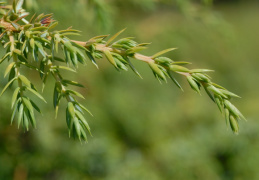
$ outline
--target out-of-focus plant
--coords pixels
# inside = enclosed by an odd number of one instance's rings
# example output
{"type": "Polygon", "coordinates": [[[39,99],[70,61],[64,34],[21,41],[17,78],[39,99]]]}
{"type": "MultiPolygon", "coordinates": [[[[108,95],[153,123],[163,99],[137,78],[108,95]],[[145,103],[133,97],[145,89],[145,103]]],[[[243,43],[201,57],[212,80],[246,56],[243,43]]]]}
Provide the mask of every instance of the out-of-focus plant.
{"type": "MultiPolygon", "coordinates": [[[[112,20],[117,16],[121,14],[126,9],[122,7],[127,7],[126,10],[131,11],[137,9],[138,12],[149,11],[153,11],[157,9],[162,6],[172,7],[172,9],[180,12],[188,18],[197,19],[201,19],[204,23],[208,23],[207,19],[211,19],[223,21],[209,8],[213,5],[213,0],[151,0],[122,0],[111,0],[107,1],[103,0],[74,0],[76,1],[57,2],[53,2],[53,4],[59,4],[52,7],[55,11],[59,11],[61,5],[65,7],[69,7],[73,12],[73,13],[85,18],[90,22],[101,25],[102,28],[109,29],[112,24],[112,20]],[[206,14],[206,17],[203,15],[206,14]]],[[[26,8],[32,10],[37,10],[41,5],[45,1],[35,0],[26,0],[25,5],[26,8]]]]}
{"type": "Polygon", "coordinates": [[[31,93],[46,103],[46,101],[30,80],[30,78],[24,75],[20,67],[32,69],[38,72],[44,88],[49,76],[53,77],[55,81],[53,100],[54,109],[57,115],[61,99],[67,100],[66,117],[66,122],[68,127],[69,135],[80,140],[87,140],[87,130],[90,134],[90,128],[84,115],[84,111],[90,113],[76,98],[80,98],[84,99],[84,96],[78,92],[70,89],[70,86],[76,86],[83,87],[80,83],[63,78],[62,70],[75,72],[78,68],[87,63],[88,58],[97,68],[97,59],[105,58],[119,71],[126,71],[130,68],[136,74],[141,77],[139,73],[133,65],[132,60],[137,60],[148,64],[154,75],[161,82],[167,82],[167,79],[171,79],[181,90],[182,88],[174,76],[174,73],[182,75],[186,78],[193,90],[200,94],[203,87],[207,94],[225,116],[226,121],[230,126],[234,133],[238,133],[238,119],[245,119],[238,109],[230,102],[230,98],[238,96],[210,80],[212,79],[206,73],[212,71],[207,69],[189,69],[183,66],[190,63],[187,62],[178,62],[164,56],[165,53],[175,50],[175,48],[166,49],[150,56],[141,54],[140,51],[146,49],[149,43],[139,43],[128,37],[117,40],[115,40],[124,30],[119,32],[110,38],[106,35],[96,36],[87,41],[78,41],[68,38],[73,35],[79,35],[80,31],[70,28],[62,30],[52,30],[58,25],[57,21],[53,20],[52,14],[46,14],[34,15],[28,19],[29,13],[22,8],[23,0],[13,1],[13,5],[6,5],[1,2],[0,17],[1,15],[0,23],[1,39],[2,45],[6,52],[0,60],[0,65],[4,62],[9,61],[3,76],[8,76],[8,82],[2,90],[0,97],[11,86],[16,85],[11,101],[12,114],[11,123],[17,118],[18,127],[22,126],[25,130],[29,130],[30,125],[36,128],[35,110],[41,113],[41,111],[37,104],[29,97],[31,93]],[[63,56],[59,56],[58,51],[62,51],[63,56]]]}
{"type": "MultiPolygon", "coordinates": [[[[92,9],[95,15],[95,19],[100,20],[97,22],[100,22],[104,27],[108,27],[109,23],[111,23],[110,20],[113,16],[117,16],[123,8],[120,8],[124,6],[129,7],[126,9],[138,9],[138,11],[150,11],[154,10],[160,6],[166,5],[170,7],[173,7],[189,18],[198,18],[203,19],[204,12],[205,13],[209,16],[213,16],[214,18],[214,14],[213,11],[205,11],[212,5],[213,1],[214,0],[202,0],[198,1],[192,0],[141,0],[143,1],[135,0],[123,0],[125,1],[115,0],[108,1],[102,0],[77,0],[77,3],[81,5],[80,7],[87,7],[87,9],[92,9]]],[[[86,12],[84,11],[76,11],[79,12],[86,12]]]]}

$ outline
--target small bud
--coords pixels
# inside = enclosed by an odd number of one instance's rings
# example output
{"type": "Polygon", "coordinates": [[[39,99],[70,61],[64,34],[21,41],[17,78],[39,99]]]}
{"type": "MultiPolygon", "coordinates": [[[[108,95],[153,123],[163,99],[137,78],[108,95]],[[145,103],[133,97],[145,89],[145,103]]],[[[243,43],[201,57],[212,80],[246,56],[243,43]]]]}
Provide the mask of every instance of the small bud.
{"type": "Polygon", "coordinates": [[[114,59],[118,68],[126,71],[129,69],[118,59],[116,58],[118,57],[114,57],[114,59]]]}
{"type": "Polygon", "coordinates": [[[34,27],[39,27],[43,24],[39,23],[36,23],[35,22],[34,27]]]}
{"type": "Polygon", "coordinates": [[[159,69],[158,65],[153,62],[150,62],[148,63],[150,67],[153,71],[153,72],[159,76],[162,80],[166,80],[166,78],[164,74],[161,69],[159,69]]]}
{"type": "Polygon", "coordinates": [[[178,72],[190,72],[190,70],[182,66],[176,65],[170,65],[169,67],[171,71],[178,72]]]}
{"type": "MultiPolygon", "coordinates": [[[[30,31],[26,31],[27,30],[32,27],[32,24],[27,24],[23,26],[23,30],[25,31],[28,32],[30,31]]],[[[28,37],[27,34],[26,36],[28,37]]]]}
{"type": "Polygon", "coordinates": [[[137,52],[141,51],[145,49],[147,49],[147,47],[139,46],[135,46],[137,47],[133,47],[127,50],[126,53],[127,54],[133,54],[137,52]]]}
{"type": "Polygon", "coordinates": [[[169,64],[173,62],[174,61],[169,58],[165,57],[159,57],[154,59],[155,61],[155,62],[163,64],[169,64]]]}
{"type": "Polygon", "coordinates": [[[225,104],[226,108],[230,109],[228,110],[231,111],[233,114],[234,115],[239,118],[241,118],[245,120],[245,118],[241,113],[230,101],[226,100],[224,100],[224,106],[225,104]]]}
{"type": "Polygon", "coordinates": [[[220,90],[212,85],[208,85],[207,89],[214,93],[215,94],[222,97],[227,98],[227,96],[223,94],[220,90]]]}
{"type": "Polygon", "coordinates": [[[25,34],[29,39],[30,37],[30,31],[26,31],[25,34]]]}
{"type": "Polygon", "coordinates": [[[38,27],[36,27],[29,30],[33,31],[43,31],[48,29],[48,27],[42,26],[38,27]]]}
{"type": "Polygon", "coordinates": [[[66,107],[68,107],[68,111],[71,117],[74,118],[75,116],[75,110],[74,106],[72,102],[68,102],[68,106],[66,107]]]}
{"type": "Polygon", "coordinates": [[[201,81],[208,82],[206,83],[210,82],[210,80],[206,75],[199,73],[192,73],[191,75],[196,79],[200,80],[201,81]]]}
{"type": "Polygon", "coordinates": [[[230,114],[228,109],[226,108],[224,109],[225,115],[225,119],[227,127],[229,124],[229,114],[230,114]]]}
{"type": "Polygon", "coordinates": [[[215,102],[217,105],[221,113],[222,113],[222,101],[218,96],[214,95],[214,98],[215,102]]]}
{"type": "Polygon", "coordinates": [[[105,55],[108,61],[117,68],[117,65],[110,51],[108,50],[104,50],[103,52],[105,55]]]}
{"type": "Polygon", "coordinates": [[[200,95],[200,91],[199,87],[198,82],[197,82],[192,78],[194,77],[188,76],[187,75],[187,79],[192,89],[199,93],[200,95]]]}
{"type": "Polygon", "coordinates": [[[229,96],[240,98],[241,97],[229,91],[224,89],[220,89],[221,92],[226,95],[229,96]]]}
{"type": "Polygon", "coordinates": [[[65,41],[64,44],[64,45],[68,50],[69,51],[72,53],[75,53],[76,51],[74,46],[73,48],[73,46],[69,41],[65,41]]]}
{"type": "Polygon", "coordinates": [[[22,55],[21,50],[17,49],[14,49],[13,52],[19,55],[22,55]]]}
{"type": "Polygon", "coordinates": [[[30,45],[33,50],[35,47],[35,43],[33,38],[31,38],[30,41],[30,45]]]}
{"type": "Polygon", "coordinates": [[[230,124],[232,131],[236,134],[238,134],[239,128],[239,127],[237,120],[233,117],[235,116],[230,115],[229,118],[230,124]]]}

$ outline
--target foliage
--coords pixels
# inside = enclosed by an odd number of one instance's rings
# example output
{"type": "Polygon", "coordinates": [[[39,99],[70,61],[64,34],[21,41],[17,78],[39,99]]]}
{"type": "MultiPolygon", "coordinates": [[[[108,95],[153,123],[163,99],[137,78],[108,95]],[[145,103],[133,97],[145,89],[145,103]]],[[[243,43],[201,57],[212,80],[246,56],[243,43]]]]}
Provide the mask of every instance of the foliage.
{"type": "MultiPolygon", "coordinates": [[[[61,6],[69,8],[73,13],[79,16],[96,25],[100,25],[101,29],[104,30],[104,29],[109,30],[114,23],[113,22],[119,15],[128,11],[130,12],[134,10],[140,12],[153,12],[160,7],[172,7],[184,15],[189,18],[195,19],[199,19],[208,23],[208,18],[213,18],[222,21],[210,7],[212,6],[213,0],[158,0],[141,0],[143,1],[135,0],[111,0],[107,1],[103,0],[76,0],[74,1],[66,1],[66,3],[55,1],[51,2],[50,7],[52,11],[59,12],[63,12],[61,6]]],[[[26,9],[37,11],[46,2],[39,0],[36,1],[32,0],[26,0],[25,3],[26,9]]]]}
{"type": "Polygon", "coordinates": [[[84,112],[91,113],[76,98],[80,98],[84,99],[84,96],[77,91],[69,89],[71,85],[82,87],[81,83],[63,78],[62,70],[76,72],[79,67],[87,63],[87,58],[98,68],[96,60],[105,58],[119,71],[127,71],[130,67],[137,76],[141,77],[139,73],[133,65],[132,60],[133,59],[147,63],[155,76],[159,82],[166,82],[170,78],[181,90],[182,88],[174,76],[174,73],[182,75],[185,77],[193,90],[200,94],[201,88],[204,88],[207,94],[218,107],[225,116],[226,121],[230,126],[234,133],[238,133],[238,119],[245,119],[238,109],[230,102],[230,98],[238,96],[219,85],[211,81],[211,78],[206,73],[212,71],[207,69],[189,69],[183,66],[190,63],[182,62],[174,61],[170,58],[163,55],[176,49],[174,48],[163,50],[151,56],[148,56],[138,53],[147,48],[148,43],[137,43],[134,38],[128,37],[114,41],[124,30],[121,31],[109,38],[107,35],[96,36],[87,41],[77,41],[68,37],[75,35],[79,35],[80,31],[70,28],[63,30],[54,30],[59,23],[52,19],[52,14],[46,14],[34,15],[29,19],[27,19],[29,13],[22,9],[23,0],[13,1],[13,5],[3,5],[1,2],[1,19],[0,23],[1,31],[1,40],[6,52],[3,56],[0,62],[9,61],[3,76],[8,76],[8,82],[2,90],[1,95],[16,82],[17,86],[14,91],[11,101],[11,105],[13,113],[11,119],[11,124],[17,116],[18,127],[22,126],[25,130],[29,130],[30,125],[36,128],[35,110],[41,113],[41,111],[37,104],[28,96],[28,93],[33,94],[43,101],[46,102],[29,78],[22,74],[21,67],[26,67],[34,70],[38,72],[44,88],[49,76],[52,76],[56,80],[54,89],[53,102],[54,108],[57,115],[61,99],[67,100],[66,116],[66,120],[70,136],[76,137],[80,140],[87,140],[87,130],[90,134],[90,128],[84,115],[84,112]],[[63,52],[63,56],[60,56],[59,51],[63,52]]]}

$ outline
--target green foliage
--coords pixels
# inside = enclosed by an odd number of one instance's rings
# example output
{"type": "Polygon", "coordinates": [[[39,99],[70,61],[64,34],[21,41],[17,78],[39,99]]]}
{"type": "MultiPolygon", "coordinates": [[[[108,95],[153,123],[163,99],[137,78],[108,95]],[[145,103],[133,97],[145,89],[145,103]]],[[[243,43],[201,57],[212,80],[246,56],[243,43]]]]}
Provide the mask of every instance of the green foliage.
{"type": "Polygon", "coordinates": [[[66,119],[69,135],[80,140],[87,140],[87,132],[90,132],[90,128],[84,115],[84,112],[91,113],[77,99],[78,97],[84,99],[84,96],[77,91],[69,89],[72,86],[84,87],[79,83],[73,80],[63,79],[62,70],[76,72],[78,68],[85,64],[89,61],[98,67],[96,61],[105,57],[116,70],[121,71],[128,71],[129,68],[141,78],[140,74],[133,65],[132,60],[137,60],[148,64],[155,77],[160,82],[167,82],[167,79],[171,79],[181,90],[182,88],[174,76],[175,73],[185,77],[193,90],[200,94],[202,87],[224,115],[233,132],[238,133],[238,119],[245,119],[241,113],[230,101],[232,97],[238,97],[238,96],[210,80],[212,79],[205,73],[212,70],[204,69],[189,69],[185,66],[189,62],[177,62],[168,57],[164,57],[164,54],[176,49],[172,48],[161,51],[151,56],[140,54],[141,51],[147,48],[148,43],[137,43],[134,38],[128,37],[116,40],[123,30],[106,40],[107,35],[98,36],[94,37],[87,41],[77,41],[70,38],[71,36],[80,35],[80,31],[70,28],[62,30],[56,30],[58,22],[52,19],[52,14],[46,14],[34,15],[28,19],[29,13],[22,9],[23,0],[13,1],[13,6],[7,5],[1,5],[1,17],[0,22],[1,40],[6,52],[0,61],[0,63],[8,61],[9,65],[6,68],[4,76],[9,76],[8,82],[2,90],[1,95],[16,82],[17,86],[13,93],[11,104],[13,113],[10,121],[13,122],[16,116],[18,127],[22,126],[25,130],[29,130],[29,126],[36,127],[35,110],[41,113],[40,108],[28,95],[29,93],[46,102],[29,78],[22,74],[20,67],[26,67],[34,70],[38,72],[44,88],[49,76],[52,76],[55,81],[53,97],[53,104],[57,115],[61,100],[67,100],[66,119]],[[58,52],[62,52],[63,56],[58,52]]]}
{"type": "MultiPolygon", "coordinates": [[[[211,19],[218,20],[222,24],[223,20],[210,8],[214,2],[213,0],[149,0],[110,0],[109,1],[103,0],[75,0],[73,1],[66,1],[66,4],[62,1],[53,1],[48,4],[51,10],[57,12],[61,12],[65,9],[70,9],[72,14],[77,16],[87,21],[91,24],[95,24],[96,29],[106,30],[110,30],[113,25],[114,25],[113,21],[116,21],[117,17],[125,13],[127,16],[128,12],[136,11],[139,13],[150,13],[162,7],[171,7],[180,12],[185,16],[191,19],[198,19],[208,24],[212,22],[211,19]]],[[[45,4],[45,1],[35,0],[26,0],[25,5],[26,9],[37,11],[45,4]]]]}

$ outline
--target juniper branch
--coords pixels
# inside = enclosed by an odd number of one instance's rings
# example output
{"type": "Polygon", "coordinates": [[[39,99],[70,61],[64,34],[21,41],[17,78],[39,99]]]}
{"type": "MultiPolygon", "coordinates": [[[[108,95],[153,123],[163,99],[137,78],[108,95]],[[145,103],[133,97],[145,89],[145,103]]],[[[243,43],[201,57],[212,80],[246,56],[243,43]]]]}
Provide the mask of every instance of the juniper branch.
{"type": "MultiPolygon", "coordinates": [[[[161,55],[170,51],[175,50],[174,48],[167,49],[157,53],[152,56],[147,56],[136,52],[144,50],[143,44],[139,44],[129,38],[124,38],[115,42],[111,44],[109,39],[106,43],[103,39],[101,43],[94,42],[95,45],[94,49],[100,53],[105,54],[107,58],[115,67],[115,68],[125,70],[125,67],[121,68],[118,60],[120,60],[119,56],[125,59],[123,60],[128,60],[128,58],[131,58],[142,61],[148,64],[152,70],[155,76],[159,80],[166,81],[167,78],[171,78],[176,85],[181,89],[183,89],[171,73],[172,72],[182,75],[185,77],[193,90],[200,94],[201,87],[203,87],[208,95],[212,100],[218,107],[221,112],[225,115],[226,122],[230,125],[233,132],[238,133],[239,129],[238,124],[238,119],[245,119],[241,112],[229,101],[233,97],[240,97],[229,91],[223,87],[217,84],[212,82],[210,77],[205,73],[213,70],[205,69],[193,69],[191,70],[180,65],[185,64],[190,64],[187,62],[175,62],[167,57],[161,57],[161,55]],[[107,52],[111,52],[112,56],[107,55],[107,52]]],[[[73,41],[89,49],[90,51],[90,44],[93,45],[93,40],[92,39],[86,42],[73,41]]],[[[122,31],[116,35],[117,37],[122,31]]],[[[110,38],[114,39],[115,37],[110,38]]]]}
{"type": "Polygon", "coordinates": [[[5,75],[9,74],[9,81],[1,94],[16,80],[18,80],[18,88],[14,91],[12,103],[13,109],[12,122],[14,117],[18,113],[18,126],[21,122],[27,131],[29,128],[29,122],[35,127],[34,109],[40,112],[40,110],[36,104],[22,93],[26,90],[30,91],[41,99],[44,100],[33,84],[24,76],[20,74],[19,66],[21,65],[38,71],[44,87],[50,73],[55,80],[55,84],[53,96],[53,104],[57,114],[60,101],[64,97],[67,101],[66,118],[69,134],[80,139],[87,140],[86,130],[90,133],[90,128],[83,114],[84,111],[89,112],[82,104],[77,101],[75,97],[85,98],[78,92],[67,88],[69,85],[82,87],[82,85],[74,81],[64,79],[60,70],[76,71],[80,64],[86,64],[88,59],[98,67],[97,60],[105,57],[118,71],[127,71],[129,67],[139,76],[141,77],[139,73],[130,61],[135,60],[141,61],[148,64],[154,75],[160,82],[170,79],[181,89],[183,89],[174,76],[175,73],[182,75],[186,78],[193,90],[199,93],[202,86],[209,96],[225,116],[233,131],[237,133],[239,129],[238,124],[238,119],[245,119],[238,109],[230,102],[230,98],[239,96],[212,82],[210,77],[205,73],[212,70],[204,69],[189,69],[183,66],[189,62],[178,62],[164,56],[164,54],[176,49],[174,48],[167,49],[150,56],[139,53],[143,50],[147,48],[148,43],[138,43],[131,38],[124,38],[114,41],[124,30],[119,32],[107,40],[108,35],[96,36],[87,41],[76,41],[69,38],[72,35],[79,35],[80,31],[70,28],[63,30],[52,30],[58,25],[57,21],[53,20],[52,14],[33,16],[28,20],[28,13],[22,8],[23,0],[15,1],[12,6],[1,6],[0,25],[1,37],[6,53],[0,61],[0,64],[7,60],[14,60],[8,66],[5,75]],[[58,51],[63,51],[63,56],[59,57],[58,51]],[[38,67],[32,65],[36,63],[38,67]]]}

